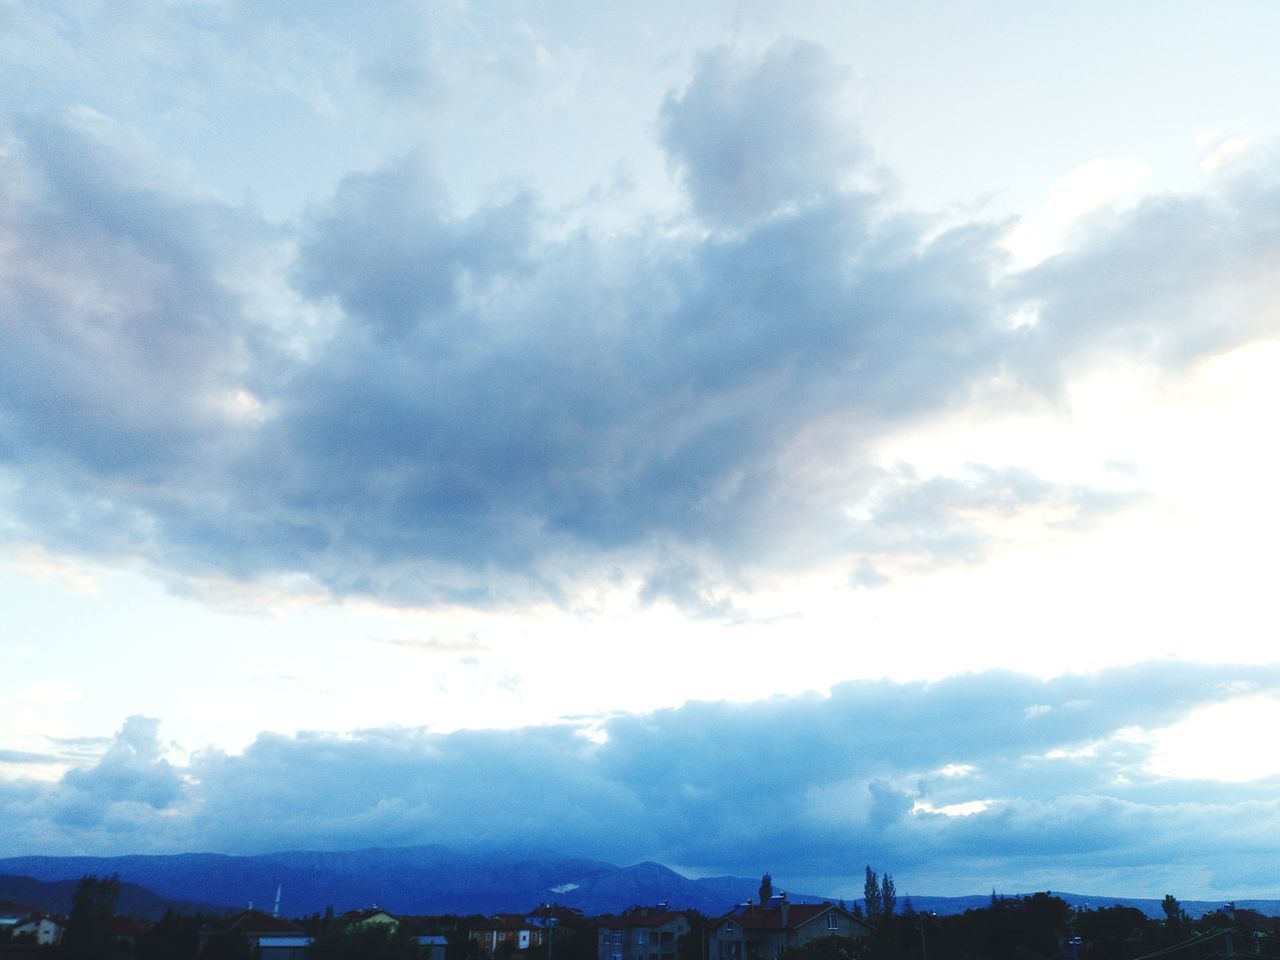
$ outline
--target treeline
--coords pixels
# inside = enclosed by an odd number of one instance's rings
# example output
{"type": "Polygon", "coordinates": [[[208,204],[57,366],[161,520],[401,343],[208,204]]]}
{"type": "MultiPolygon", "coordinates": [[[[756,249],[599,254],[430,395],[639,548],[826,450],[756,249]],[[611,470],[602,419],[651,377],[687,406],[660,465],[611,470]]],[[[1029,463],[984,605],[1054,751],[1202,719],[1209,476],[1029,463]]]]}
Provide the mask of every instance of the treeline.
{"type": "Polygon", "coordinates": [[[1256,956],[1276,956],[1280,942],[1239,933],[1235,916],[1220,910],[1191,921],[1173,896],[1165,896],[1163,919],[1151,919],[1135,907],[1119,906],[1074,910],[1066,901],[1047,892],[1004,899],[993,894],[989,906],[946,917],[915,911],[908,897],[896,912],[884,896],[883,880],[878,901],[868,896],[868,918],[874,925],[870,935],[860,939],[825,937],[782,952],[781,960],[1057,960],[1133,960],[1159,953],[1163,960],[1206,960],[1238,952],[1256,956]]]}

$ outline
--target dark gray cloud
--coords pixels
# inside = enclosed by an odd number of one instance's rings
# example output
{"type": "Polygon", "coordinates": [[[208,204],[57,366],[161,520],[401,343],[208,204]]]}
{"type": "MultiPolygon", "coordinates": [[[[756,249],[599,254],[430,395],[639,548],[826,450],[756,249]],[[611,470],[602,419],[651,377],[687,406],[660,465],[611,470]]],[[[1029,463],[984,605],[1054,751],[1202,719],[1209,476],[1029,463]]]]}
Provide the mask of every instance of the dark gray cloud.
{"type": "Polygon", "coordinates": [[[304,575],[327,590],[415,602],[508,603],[563,597],[581,577],[638,577],[648,600],[668,599],[708,616],[738,616],[724,596],[759,570],[847,558],[857,584],[879,583],[883,556],[914,554],[925,564],[981,559],[986,533],[964,515],[1052,506],[1082,523],[1125,505],[1095,490],[1059,485],[995,463],[954,481],[885,474],[868,461],[869,442],[965,401],[978,383],[998,374],[1034,390],[1052,389],[1071,368],[1110,351],[1172,362],[1238,342],[1273,326],[1266,311],[1206,320],[1218,280],[1255,277],[1277,239],[1265,216],[1244,224],[1239,210],[1276,210],[1275,184],[1256,176],[1215,197],[1153,200],[1104,235],[1005,285],[996,224],[971,224],[940,232],[929,219],[892,212],[879,191],[847,186],[869,151],[836,117],[840,74],[817,48],[785,43],[754,58],[713,50],[660,109],[661,137],[699,223],[644,225],[619,235],[565,230],[534,197],[515,189],[476,209],[460,210],[417,154],[350,176],[297,222],[280,228],[184,184],[128,132],[85,110],[16,124],[0,219],[8,253],[0,284],[0,464],[8,479],[6,535],[74,553],[136,559],[170,578],[304,575]],[[1025,301],[1039,304],[1039,325],[1013,332],[1000,319],[1025,301]],[[879,504],[855,521],[849,504],[879,504]]]}
{"type": "Polygon", "coordinates": [[[14,854],[42,851],[330,848],[421,843],[540,846],[619,861],[653,858],[713,872],[753,873],[764,862],[793,877],[836,877],[870,862],[890,865],[916,889],[972,874],[1033,889],[1047,874],[1070,867],[1083,876],[1105,869],[1119,881],[1130,864],[1142,866],[1126,885],[1174,875],[1200,862],[1225,863],[1275,854],[1280,818],[1274,779],[1234,784],[1161,778],[1145,769],[1152,745],[1130,731],[1172,725],[1198,706],[1220,702],[1248,689],[1274,694],[1280,687],[1280,670],[1161,662],[1045,681],[1000,671],[954,677],[934,683],[847,682],[830,692],[744,704],[707,702],[604,721],[605,742],[585,737],[578,725],[440,734],[391,727],[338,734],[261,735],[241,756],[206,751],[181,770],[161,759],[155,720],[131,718],[101,761],[50,786],[12,780],[0,788],[0,850],[14,854]],[[928,811],[983,800],[987,809],[963,818],[928,811]]]}

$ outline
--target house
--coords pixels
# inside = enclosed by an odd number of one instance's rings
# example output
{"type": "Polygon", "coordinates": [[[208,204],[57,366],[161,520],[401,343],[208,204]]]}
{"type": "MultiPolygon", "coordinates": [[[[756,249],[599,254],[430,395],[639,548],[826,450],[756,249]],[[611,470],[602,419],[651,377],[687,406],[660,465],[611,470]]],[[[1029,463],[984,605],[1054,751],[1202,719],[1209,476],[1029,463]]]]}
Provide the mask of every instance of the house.
{"type": "Polygon", "coordinates": [[[256,957],[260,960],[306,960],[309,954],[313,937],[302,935],[265,935],[258,938],[256,957]]]}
{"type": "Polygon", "coordinates": [[[821,937],[834,936],[860,938],[871,934],[870,924],[843,908],[830,903],[814,904],[790,904],[785,892],[771,898],[767,905],[757,905],[749,901],[714,921],[709,927],[707,954],[709,960],[775,960],[785,948],[799,946],[821,937]]]}
{"type": "Polygon", "coordinates": [[[689,932],[688,920],[684,913],[669,910],[665,903],[654,907],[634,907],[617,916],[602,917],[597,922],[597,960],[673,960],[679,938],[689,932]]]}
{"type": "Polygon", "coordinates": [[[243,938],[254,951],[264,960],[295,960],[304,956],[312,940],[302,929],[288,921],[264,912],[250,908],[228,916],[201,930],[199,934],[199,953],[204,954],[213,942],[222,939],[243,938]]]}
{"type": "Polygon", "coordinates": [[[1242,933],[1255,937],[1272,936],[1280,932],[1280,918],[1269,917],[1257,911],[1233,907],[1229,914],[1233,919],[1236,926],[1242,933]]]}
{"type": "Polygon", "coordinates": [[[422,960],[445,960],[445,954],[448,947],[448,939],[444,931],[455,929],[456,918],[421,915],[400,915],[400,929],[412,934],[422,951],[422,960]]]}
{"type": "Polygon", "coordinates": [[[64,929],[62,920],[54,915],[41,912],[29,914],[12,927],[12,935],[15,940],[28,939],[41,946],[57,945],[61,941],[64,929]]]}
{"type": "Polygon", "coordinates": [[[540,945],[546,940],[546,931],[557,923],[582,919],[582,911],[576,908],[542,904],[526,915],[506,913],[496,914],[470,927],[468,933],[469,939],[478,943],[482,954],[489,957],[515,952],[523,952],[540,945]]]}
{"type": "Polygon", "coordinates": [[[528,917],[518,914],[496,914],[469,927],[468,938],[477,943],[482,954],[487,957],[515,952],[522,952],[543,942],[545,920],[530,921],[528,917]]]}
{"type": "Polygon", "coordinates": [[[378,924],[389,926],[393,929],[397,929],[401,919],[375,906],[368,908],[350,911],[341,915],[339,920],[348,925],[355,925],[378,924]]]}
{"type": "Polygon", "coordinates": [[[446,936],[441,935],[419,935],[415,938],[422,951],[423,960],[444,960],[448,944],[446,936]]]}
{"type": "Polygon", "coordinates": [[[36,911],[30,906],[7,900],[0,900],[0,929],[15,927],[22,920],[36,911]]]}

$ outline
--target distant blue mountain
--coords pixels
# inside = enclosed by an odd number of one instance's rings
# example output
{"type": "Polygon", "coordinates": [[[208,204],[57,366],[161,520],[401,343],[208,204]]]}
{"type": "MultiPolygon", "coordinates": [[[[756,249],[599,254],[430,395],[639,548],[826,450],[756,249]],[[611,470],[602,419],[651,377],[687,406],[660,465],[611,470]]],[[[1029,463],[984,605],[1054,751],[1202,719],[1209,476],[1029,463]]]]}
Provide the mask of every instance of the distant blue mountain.
{"type": "MultiPolygon", "coordinates": [[[[23,905],[34,910],[63,914],[69,913],[73,893],[80,878],[44,881],[30,877],[0,874],[0,900],[23,905]]],[[[121,882],[117,906],[117,913],[155,920],[160,919],[168,910],[188,914],[204,913],[219,914],[227,912],[229,908],[225,905],[167,899],[137,884],[121,882]]]]}
{"type": "MultiPolygon", "coordinates": [[[[758,894],[759,878],[722,877],[689,879],[658,863],[648,862],[622,867],[602,861],[563,857],[543,851],[464,851],[438,845],[334,852],[298,851],[249,856],[206,854],[106,857],[25,857],[0,859],[0,874],[20,875],[43,881],[72,881],[87,874],[112,874],[170,900],[204,904],[269,907],[282,887],[281,911],[293,917],[320,912],[330,905],[337,911],[375,905],[396,913],[488,914],[497,911],[525,911],[544,901],[579,907],[589,914],[617,912],[633,905],[668,902],[673,909],[693,908],[715,916],[758,894]]],[[[987,906],[991,896],[936,897],[911,896],[915,910],[947,915],[987,906]]],[[[1153,918],[1161,916],[1161,900],[1054,893],[1076,907],[1134,906],[1153,918]]],[[[1239,900],[1238,906],[1269,914],[1280,913],[1280,900],[1239,900]]],[[[1218,901],[1183,901],[1183,906],[1193,917],[1222,906],[1218,901]]],[[[814,902],[829,898],[788,891],[793,902],[814,902]]]]}
{"type": "Polygon", "coordinates": [[[556,898],[549,888],[569,882],[591,883],[596,877],[618,871],[615,865],[579,859],[538,856],[466,853],[438,846],[337,852],[288,852],[251,856],[205,854],[105,857],[23,857],[0,860],[0,873],[17,874],[48,881],[74,879],[87,874],[118,874],[120,878],[177,899],[263,907],[272,904],[278,887],[282,888],[281,911],[294,916],[322,911],[330,905],[339,911],[375,904],[400,913],[482,913],[497,910],[526,910],[539,902],[556,898]]]}

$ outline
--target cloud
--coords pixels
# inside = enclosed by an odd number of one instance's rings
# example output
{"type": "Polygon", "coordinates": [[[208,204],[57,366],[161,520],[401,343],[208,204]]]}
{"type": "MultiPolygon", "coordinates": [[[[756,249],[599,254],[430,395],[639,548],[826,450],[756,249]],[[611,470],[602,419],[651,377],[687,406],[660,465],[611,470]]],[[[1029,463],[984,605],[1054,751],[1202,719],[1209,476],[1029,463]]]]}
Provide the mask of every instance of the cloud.
{"type": "MultiPolygon", "coordinates": [[[[862,519],[851,534],[851,541],[865,558],[901,559],[927,566],[980,561],[989,545],[1011,537],[1019,526],[1042,531],[1052,528],[1067,529],[1091,526],[1143,498],[1133,491],[1111,491],[1079,484],[1056,484],[1020,468],[968,463],[961,475],[921,478],[909,464],[885,471],[855,510],[862,519]]],[[[853,577],[860,586],[876,586],[889,581],[864,559],[853,577]]]]}
{"type": "Polygon", "coordinates": [[[456,311],[464,292],[481,297],[489,281],[520,272],[527,264],[532,208],[529,197],[518,197],[505,204],[462,217],[451,217],[442,208],[443,198],[425,170],[423,158],[411,156],[371,174],[354,174],[344,179],[332,201],[316,213],[301,251],[298,270],[299,287],[310,296],[335,296],[350,319],[375,325],[375,336],[433,329],[440,343],[449,345],[467,332],[450,326],[465,319],[456,311]]]}
{"type": "Polygon", "coordinates": [[[1272,331],[1275,185],[1255,171],[1211,196],[1157,197],[1096,227],[1069,252],[1005,281],[1000,224],[968,223],[950,229],[895,209],[882,191],[851,179],[869,152],[840,116],[840,70],[819,48],[786,42],[753,56],[719,48],[699,58],[690,80],[658,107],[661,141],[690,199],[686,216],[613,234],[566,226],[525,187],[509,187],[472,209],[460,209],[419,150],[350,174],[303,215],[281,225],[203,191],[135,131],[85,107],[17,121],[5,165],[0,292],[8,348],[0,358],[0,468],[6,477],[4,536],[60,554],[142,565],[187,591],[218,582],[266,583],[402,602],[486,606],[569,601],[589,583],[638,584],[646,602],[669,601],[706,616],[738,617],[731,595],[760,575],[841,560],[866,584],[887,576],[886,557],[911,556],[918,567],[980,559],[997,532],[986,519],[1011,512],[1027,523],[1087,522],[1126,505],[1112,495],[1001,464],[974,465],[963,478],[886,474],[870,453],[876,439],[959,407],[992,378],[1052,394],[1074,373],[1111,358],[1179,365],[1272,331]],[[1038,321],[1013,331],[999,319],[1030,303],[1038,321]]]}
{"type": "Polygon", "coordinates": [[[1218,353],[1277,334],[1274,304],[1278,284],[1270,267],[1280,246],[1280,194],[1274,174],[1275,152],[1266,161],[1218,181],[1210,191],[1199,194],[1163,194],[1145,198],[1130,211],[1091,221],[1091,230],[1071,248],[1017,277],[1009,291],[1037,304],[1039,321],[1026,332],[1025,341],[1010,357],[1025,376],[1051,385],[1072,371],[1109,360],[1151,364],[1174,373],[1218,353]]]}
{"type": "Polygon", "coordinates": [[[398,728],[289,736],[264,733],[241,755],[201,752],[182,770],[160,757],[155,720],[131,717],[101,760],[50,785],[10,780],[0,790],[5,822],[0,845],[5,852],[211,849],[233,851],[436,843],[472,846],[541,846],[620,862],[652,858],[716,873],[752,874],[763,861],[792,876],[837,878],[866,861],[889,865],[916,890],[947,877],[986,876],[986,881],[1042,887],[1046,870],[1110,871],[1114,883],[1150,883],[1204,861],[1224,863],[1273,851],[1280,808],[1274,801],[1274,778],[1226,784],[1159,775],[1149,768],[1156,740],[1147,734],[1237,696],[1231,683],[1248,679],[1256,696],[1276,696],[1280,681],[1277,669],[1152,663],[1097,674],[1041,680],[999,671],[930,683],[849,682],[835,686],[830,696],[804,695],[745,704],[701,702],[649,714],[615,716],[599,723],[603,736],[583,738],[577,725],[441,734],[398,728]],[[1224,834],[1213,823],[1227,818],[1242,828],[1224,834]],[[1114,865],[1141,864],[1140,878],[1114,865]]]}
{"type": "Polygon", "coordinates": [[[714,226],[737,227],[795,205],[802,205],[837,191],[841,180],[868,152],[856,134],[840,123],[840,71],[823,49],[808,43],[791,42],[774,45],[756,61],[723,47],[703,54],[687,87],[666,99],[661,114],[662,141],[689,194],[696,214],[714,226]]]}
{"type": "Polygon", "coordinates": [[[140,716],[130,716],[111,745],[99,761],[92,767],[68,771],[61,781],[75,801],[76,809],[95,810],[122,803],[140,803],[157,810],[163,810],[171,806],[180,798],[182,791],[181,779],[169,762],[162,757],[158,736],[159,720],[140,716]]]}
{"type": "Polygon", "coordinates": [[[0,750],[0,763],[19,764],[41,764],[57,762],[58,757],[50,754],[42,754],[25,751],[11,750],[0,750]]]}
{"type": "Polygon", "coordinates": [[[473,657],[489,653],[491,649],[472,636],[454,638],[433,636],[429,638],[395,637],[385,638],[376,637],[370,642],[397,647],[429,655],[465,656],[473,657]]]}

